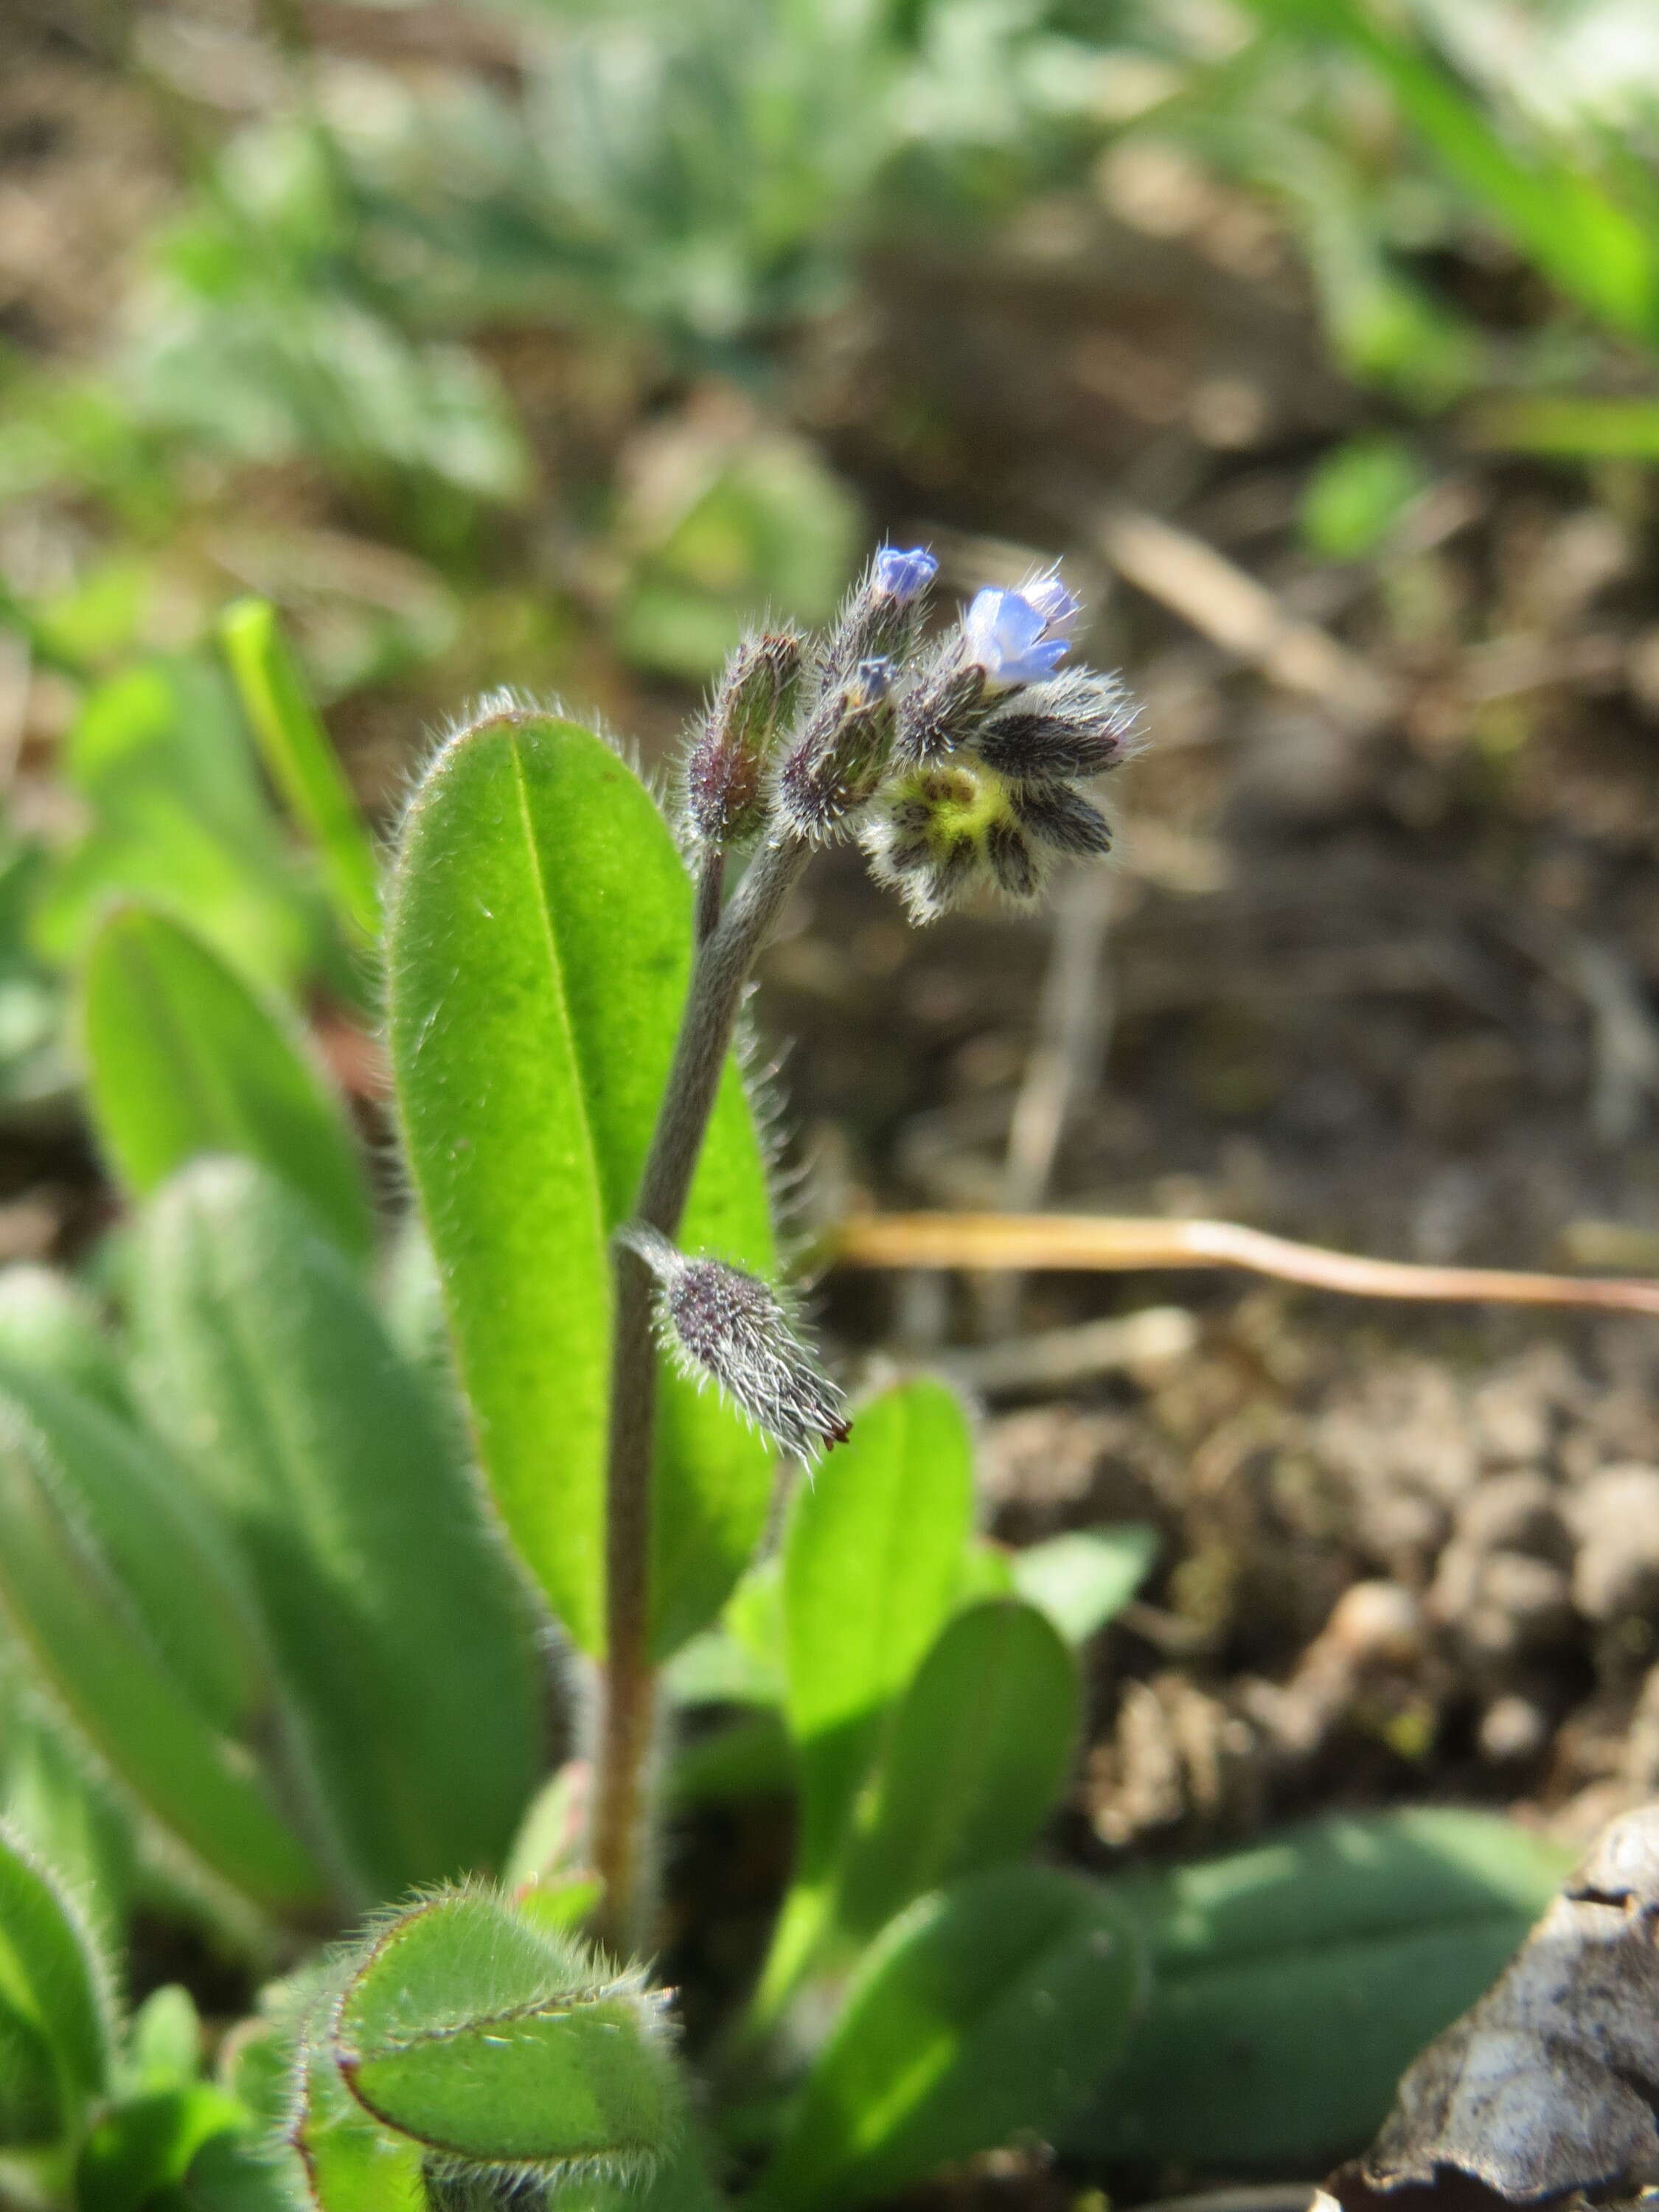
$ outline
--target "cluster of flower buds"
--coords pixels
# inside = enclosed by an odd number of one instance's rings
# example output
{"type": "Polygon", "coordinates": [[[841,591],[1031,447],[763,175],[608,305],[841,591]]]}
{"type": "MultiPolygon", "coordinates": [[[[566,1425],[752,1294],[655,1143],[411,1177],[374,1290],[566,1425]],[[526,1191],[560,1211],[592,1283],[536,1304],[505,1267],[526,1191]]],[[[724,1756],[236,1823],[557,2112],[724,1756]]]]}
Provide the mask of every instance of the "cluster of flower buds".
{"type": "Polygon", "coordinates": [[[657,1314],[659,1336],[681,1370],[702,1386],[712,1380],[751,1424],[781,1447],[809,1462],[848,1435],[848,1401],[824,1374],[801,1335],[797,1318],[787,1301],[761,1279],[708,1256],[687,1257],[654,1231],[630,1224],[617,1237],[650,1267],[659,1284],[657,1314]]]}
{"type": "Polygon", "coordinates": [[[1035,897],[1054,855],[1103,854],[1111,842],[1107,819],[1079,787],[1118,764],[1132,747],[1135,708],[1118,680],[1085,668],[1061,669],[1080,604],[1051,569],[1018,587],[981,589],[951,629],[927,650],[920,636],[937,562],[922,548],[878,552],[814,658],[804,661],[799,640],[757,639],[739,649],[721,684],[688,764],[688,819],[696,837],[726,847],[769,830],[818,842],[857,834],[879,877],[900,890],[915,920],[931,920],[981,885],[1021,902],[1035,897]],[[760,674],[792,646],[787,678],[760,674]],[[787,731],[784,704],[793,686],[799,702],[787,731]]]}

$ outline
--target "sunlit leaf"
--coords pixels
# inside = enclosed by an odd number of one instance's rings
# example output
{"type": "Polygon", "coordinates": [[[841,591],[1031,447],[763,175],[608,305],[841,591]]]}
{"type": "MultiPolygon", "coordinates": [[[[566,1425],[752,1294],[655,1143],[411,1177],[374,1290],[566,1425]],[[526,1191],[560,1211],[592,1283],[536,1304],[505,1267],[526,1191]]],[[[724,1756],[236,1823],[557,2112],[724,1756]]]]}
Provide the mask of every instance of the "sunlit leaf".
{"type": "MultiPolygon", "coordinates": [[[[574,1638],[589,1651],[603,1643],[603,1491],[611,1296],[609,1232],[629,1215],[665,1080],[689,972],[690,889],[665,823],[629,766],[586,730],[544,716],[503,711],[483,720],[446,747],[415,799],[394,874],[389,918],[390,1034],[400,1114],[414,1177],[445,1291],[459,1372],[473,1413],[480,1458],[514,1540],[574,1638]]],[[[665,1370],[654,1495],[653,1641],[664,1656],[716,1611],[758,1540],[771,1487],[771,1454],[715,1396],[665,1370]]],[[[682,1242],[765,1273],[773,1255],[763,1161],[735,1065],[727,1072],[687,1213],[682,1242]]]]}

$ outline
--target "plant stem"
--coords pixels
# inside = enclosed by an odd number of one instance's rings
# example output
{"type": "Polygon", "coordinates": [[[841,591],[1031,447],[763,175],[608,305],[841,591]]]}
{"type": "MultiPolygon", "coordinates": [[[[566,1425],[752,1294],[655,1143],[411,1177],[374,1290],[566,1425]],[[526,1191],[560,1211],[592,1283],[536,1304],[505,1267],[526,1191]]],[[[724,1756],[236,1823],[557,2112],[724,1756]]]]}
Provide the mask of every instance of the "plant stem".
{"type": "MultiPolygon", "coordinates": [[[[616,1291],[606,1510],[606,1653],[600,1671],[591,1829],[592,1863],[606,1886],[598,1932],[612,1948],[625,1954],[649,1947],[649,1777],[655,1726],[656,1683],[649,1648],[649,1582],[657,1358],[652,1328],[653,1275],[636,1254],[619,1245],[615,1251],[616,1291]]],[[[811,854],[807,841],[785,834],[760,850],[717,925],[699,944],[672,1061],[635,1202],[633,1218],[672,1241],[678,1232],[750,973],[811,854]]]]}
{"type": "Polygon", "coordinates": [[[710,845],[703,848],[697,875],[694,924],[694,944],[700,948],[714,933],[720,919],[724,894],[726,871],[726,853],[720,847],[710,845]]]}

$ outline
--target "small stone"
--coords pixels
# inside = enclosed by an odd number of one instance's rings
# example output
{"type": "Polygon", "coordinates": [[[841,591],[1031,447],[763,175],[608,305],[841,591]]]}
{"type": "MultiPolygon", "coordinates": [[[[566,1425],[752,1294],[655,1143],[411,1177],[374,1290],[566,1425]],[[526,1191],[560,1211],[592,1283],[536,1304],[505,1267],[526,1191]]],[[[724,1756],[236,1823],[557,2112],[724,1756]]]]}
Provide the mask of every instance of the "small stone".
{"type": "Polygon", "coordinates": [[[1573,1598],[1580,1612],[1591,1620],[1602,1621],[1659,1608],[1659,1468],[1625,1464],[1603,1470],[1587,1482],[1572,1502],[1572,1520],[1581,1539],[1573,1576],[1573,1598]]]}
{"type": "Polygon", "coordinates": [[[1550,1732],[1550,1719],[1536,1703],[1522,1694],[1511,1693],[1498,1698],[1484,1712],[1479,1727],[1479,1746],[1483,1757],[1494,1764],[1510,1764],[1534,1757],[1546,1746],[1550,1732]]]}

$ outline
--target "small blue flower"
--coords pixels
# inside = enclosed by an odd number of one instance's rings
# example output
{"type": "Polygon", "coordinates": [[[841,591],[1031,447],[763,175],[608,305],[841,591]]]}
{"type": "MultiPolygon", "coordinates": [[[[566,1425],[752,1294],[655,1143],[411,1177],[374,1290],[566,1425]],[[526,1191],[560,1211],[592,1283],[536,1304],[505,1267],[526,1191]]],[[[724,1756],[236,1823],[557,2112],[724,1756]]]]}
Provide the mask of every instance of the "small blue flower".
{"type": "Polygon", "coordinates": [[[902,550],[886,546],[877,552],[874,561],[873,580],[877,591],[903,605],[913,600],[931,584],[939,567],[936,557],[924,547],[902,550]]]}
{"type": "MultiPolygon", "coordinates": [[[[982,668],[989,683],[1005,687],[1039,682],[1049,676],[1067,649],[1066,639],[1047,635],[1054,619],[1019,592],[989,586],[978,592],[963,617],[962,629],[967,662],[982,668]]],[[[1069,603],[1072,596],[1053,578],[1036,588],[1054,605],[1053,592],[1069,603]]]]}
{"type": "Polygon", "coordinates": [[[1064,585],[1055,570],[1051,569],[1023,583],[1019,593],[1042,617],[1047,629],[1052,635],[1066,628],[1081,611],[1082,601],[1064,585]]]}

